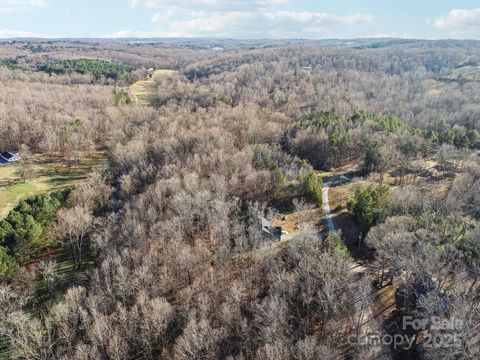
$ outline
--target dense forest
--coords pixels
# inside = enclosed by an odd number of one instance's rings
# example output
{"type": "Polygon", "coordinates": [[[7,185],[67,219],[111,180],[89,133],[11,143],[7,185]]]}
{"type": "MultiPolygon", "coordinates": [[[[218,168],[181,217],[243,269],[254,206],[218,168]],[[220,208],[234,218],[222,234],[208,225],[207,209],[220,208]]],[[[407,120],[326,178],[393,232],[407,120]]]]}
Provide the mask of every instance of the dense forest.
{"type": "Polygon", "coordinates": [[[27,148],[36,156],[65,160],[76,166],[91,152],[104,151],[107,155],[82,184],[23,199],[0,224],[0,353],[11,359],[419,359],[477,359],[480,355],[478,328],[480,321],[480,41],[400,41],[375,39],[346,42],[263,42],[198,40],[184,43],[98,41],[25,41],[0,44],[0,151],[19,151],[27,148]],[[149,106],[138,105],[128,85],[151,76],[148,68],[177,70],[154,79],[154,95],[149,106]],[[370,335],[406,339],[400,344],[361,341],[370,335]],[[423,326],[402,326],[409,317],[423,326]],[[382,294],[393,302],[385,307],[382,294]],[[437,326],[455,323],[455,329],[437,326]]]}
{"type": "Polygon", "coordinates": [[[109,79],[127,81],[130,73],[134,68],[126,65],[119,65],[106,61],[91,59],[77,59],[75,60],[63,60],[48,64],[42,67],[41,70],[50,74],[52,73],[59,74],[72,73],[74,72],[82,74],[92,74],[96,80],[97,80],[103,77],[109,79]]]}

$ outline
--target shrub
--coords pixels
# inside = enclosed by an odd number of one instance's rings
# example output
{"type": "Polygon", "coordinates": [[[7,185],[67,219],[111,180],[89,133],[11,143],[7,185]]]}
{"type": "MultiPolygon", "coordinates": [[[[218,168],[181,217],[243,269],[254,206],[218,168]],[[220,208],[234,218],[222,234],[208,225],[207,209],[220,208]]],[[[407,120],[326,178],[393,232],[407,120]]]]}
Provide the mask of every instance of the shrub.
{"type": "Polygon", "coordinates": [[[385,186],[381,185],[377,187],[370,186],[368,187],[361,187],[357,188],[354,197],[350,199],[347,204],[348,209],[355,217],[363,232],[366,233],[373,226],[381,222],[383,222],[387,215],[386,204],[389,197],[389,189],[385,186]]]}
{"type": "Polygon", "coordinates": [[[4,247],[0,246],[0,282],[7,281],[14,275],[18,267],[15,258],[9,255],[8,254],[7,249],[4,247]]]}
{"type": "Polygon", "coordinates": [[[129,95],[127,91],[122,89],[115,88],[113,91],[114,101],[115,105],[130,105],[132,104],[132,100],[129,95]]]}
{"type": "Polygon", "coordinates": [[[65,204],[72,189],[69,188],[56,191],[49,194],[38,195],[21,201],[18,206],[11,211],[5,220],[0,221],[0,245],[5,246],[13,250],[17,258],[26,260],[34,256],[47,247],[53,244],[49,230],[53,224],[57,211],[65,204]]]}
{"type": "Polygon", "coordinates": [[[310,172],[303,178],[303,184],[305,196],[310,200],[315,202],[319,207],[322,206],[322,192],[323,184],[321,178],[317,176],[314,172],[310,172]]]}
{"type": "Polygon", "coordinates": [[[330,233],[325,240],[324,244],[326,249],[332,252],[339,254],[343,256],[350,256],[350,253],[346,245],[343,243],[341,234],[338,232],[333,232],[335,233],[330,233]]]}

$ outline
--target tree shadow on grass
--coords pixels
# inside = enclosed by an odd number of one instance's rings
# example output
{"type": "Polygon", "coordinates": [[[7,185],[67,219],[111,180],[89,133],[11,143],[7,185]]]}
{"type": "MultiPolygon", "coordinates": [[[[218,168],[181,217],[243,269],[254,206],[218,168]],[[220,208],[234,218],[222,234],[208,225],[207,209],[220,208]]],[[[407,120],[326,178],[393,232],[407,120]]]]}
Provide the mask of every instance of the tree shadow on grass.
{"type": "Polygon", "coordinates": [[[293,204],[293,200],[298,197],[294,196],[290,196],[292,197],[280,198],[282,199],[276,199],[272,201],[267,205],[276,209],[279,213],[283,215],[287,215],[292,213],[295,212],[295,208],[293,204]]]}
{"type": "Polygon", "coordinates": [[[76,161],[70,161],[63,159],[55,158],[43,159],[35,162],[42,167],[36,173],[37,176],[46,178],[46,183],[55,187],[69,185],[73,182],[75,182],[87,179],[93,167],[102,163],[107,158],[107,154],[99,151],[89,155],[89,156],[82,160],[76,161]]]}
{"type": "Polygon", "coordinates": [[[334,213],[332,219],[336,225],[337,228],[341,231],[347,247],[349,251],[353,258],[357,261],[372,261],[374,258],[374,250],[364,245],[363,239],[360,243],[361,231],[355,222],[353,218],[348,212],[344,211],[338,211],[334,213]]]}
{"type": "Polygon", "coordinates": [[[83,250],[85,255],[80,268],[76,268],[70,251],[65,247],[56,252],[56,254],[48,259],[56,262],[55,269],[57,276],[53,284],[49,286],[41,275],[38,275],[36,279],[36,292],[34,297],[27,303],[26,308],[29,312],[37,316],[46,312],[53,303],[66,293],[69,288],[85,284],[85,275],[93,265],[93,261],[88,251],[88,247],[86,245],[83,250]]]}
{"type": "Polygon", "coordinates": [[[67,185],[73,182],[82,180],[87,179],[90,168],[80,168],[70,169],[61,167],[63,168],[54,168],[42,169],[37,173],[39,177],[43,177],[48,178],[46,182],[50,185],[54,186],[58,186],[67,185]]]}

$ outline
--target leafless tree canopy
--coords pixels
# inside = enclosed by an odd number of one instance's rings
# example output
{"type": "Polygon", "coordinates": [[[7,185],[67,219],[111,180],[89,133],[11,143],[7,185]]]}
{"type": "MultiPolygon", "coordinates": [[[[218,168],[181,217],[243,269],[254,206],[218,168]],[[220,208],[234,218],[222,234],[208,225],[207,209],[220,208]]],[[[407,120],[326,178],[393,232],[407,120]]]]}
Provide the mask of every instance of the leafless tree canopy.
{"type": "MultiPolygon", "coordinates": [[[[352,259],[342,248],[307,231],[282,243],[266,239],[250,219],[260,215],[268,218],[274,200],[303,196],[300,180],[310,171],[372,160],[368,171],[384,174],[389,170],[402,186],[411,175],[410,185],[393,190],[386,210],[387,220],[371,229],[364,240],[375,257],[374,271],[402,273],[408,299],[404,314],[463,319],[463,352],[428,350],[418,356],[433,359],[472,359],[478,356],[479,293],[480,257],[479,247],[480,181],[474,142],[466,149],[455,144],[441,145],[425,135],[429,131],[480,129],[479,81],[453,72],[467,61],[480,63],[479,42],[395,42],[372,46],[327,46],[313,42],[260,44],[226,43],[224,52],[214,53],[208,40],[195,44],[52,42],[0,44],[0,59],[16,59],[17,69],[0,68],[0,151],[28,149],[33,153],[78,158],[96,149],[108,152],[107,164],[93,172],[87,185],[78,186],[68,207],[59,211],[53,231],[55,238],[69,248],[78,269],[87,255],[92,264],[82,281],[72,285],[42,313],[30,316],[26,305],[35,295],[27,271],[21,270],[10,283],[0,284],[0,336],[10,344],[10,357],[17,359],[339,359],[349,355],[368,359],[366,348],[349,346],[346,340],[359,323],[359,313],[372,303],[371,284],[350,274],[352,259]],[[148,67],[176,69],[176,75],[159,77],[153,106],[115,105],[111,81],[78,74],[50,75],[36,70],[53,59],[98,58],[134,66],[139,78],[144,76],[148,67]],[[416,182],[426,157],[437,159],[440,175],[453,174],[438,192],[416,182]],[[409,131],[388,131],[373,120],[357,121],[348,118],[356,112],[398,117],[409,131]],[[320,126],[309,123],[317,112],[338,116],[338,123],[320,126]]],[[[50,289],[56,287],[57,277],[52,263],[44,262],[38,272],[50,289]]],[[[294,202],[302,224],[310,221],[313,206],[301,199],[294,202]]]]}

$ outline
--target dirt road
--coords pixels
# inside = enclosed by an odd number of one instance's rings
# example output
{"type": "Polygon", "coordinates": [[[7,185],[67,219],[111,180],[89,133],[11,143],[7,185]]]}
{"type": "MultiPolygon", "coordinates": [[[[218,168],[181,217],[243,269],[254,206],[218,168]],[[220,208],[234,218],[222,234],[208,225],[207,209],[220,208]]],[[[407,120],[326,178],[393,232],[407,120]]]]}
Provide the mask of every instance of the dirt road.
{"type": "MultiPolygon", "coordinates": [[[[362,304],[363,302],[361,298],[357,303],[358,309],[357,309],[360,327],[359,328],[358,337],[362,339],[369,339],[370,336],[377,334],[382,325],[381,313],[378,313],[379,304],[374,303],[366,307],[362,304]]],[[[329,200],[329,190],[337,182],[347,183],[352,181],[352,177],[345,175],[349,172],[343,171],[327,178],[323,183],[322,196],[322,208],[325,220],[327,234],[338,230],[336,225],[332,216],[331,206],[329,200]]],[[[390,360],[391,358],[388,349],[380,345],[368,345],[369,356],[373,359],[378,360],[390,360]]],[[[368,275],[370,269],[358,262],[352,261],[350,271],[350,275],[356,275],[360,278],[368,275]]]]}

